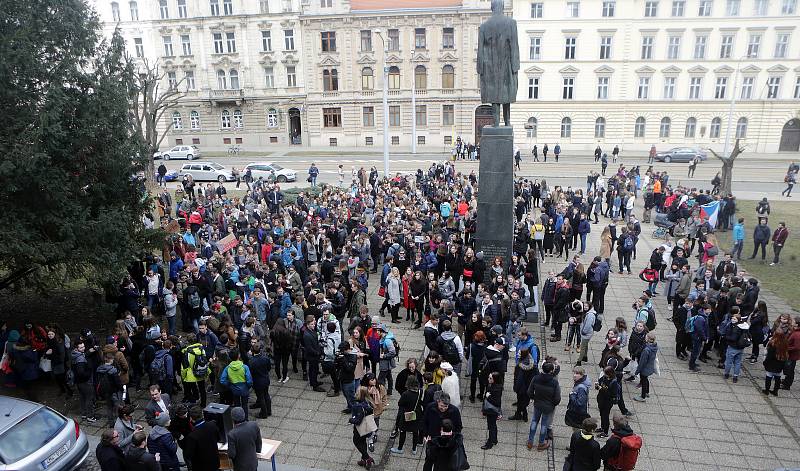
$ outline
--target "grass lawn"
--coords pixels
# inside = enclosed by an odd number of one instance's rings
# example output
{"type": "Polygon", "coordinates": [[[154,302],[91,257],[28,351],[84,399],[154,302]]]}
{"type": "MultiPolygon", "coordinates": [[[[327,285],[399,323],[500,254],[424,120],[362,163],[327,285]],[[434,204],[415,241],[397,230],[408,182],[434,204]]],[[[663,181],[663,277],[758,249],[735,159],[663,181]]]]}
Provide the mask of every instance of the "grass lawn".
{"type": "MultiPolygon", "coordinates": [[[[752,234],[758,220],[755,210],[758,201],[746,200],[737,200],[738,204],[736,219],[742,216],[745,220],[745,239],[743,253],[743,260],[739,263],[740,267],[757,278],[762,285],[784,299],[795,309],[800,309],[800,281],[797,276],[798,272],[798,259],[800,259],[800,202],[776,201],[770,201],[771,211],[768,224],[773,233],[779,222],[785,222],[790,233],[781,253],[780,264],[775,266],[768,266],[774,255],[772,251],[772,243],[767,248],[767,261],[763,264],[760,259],[760,252],[754,260],[748,260],[753,250],[752,234]]],[[[733,234],[729,231],[716,233],[722,249],[729,251],[732,247],[731,238],[733,234]]]]}

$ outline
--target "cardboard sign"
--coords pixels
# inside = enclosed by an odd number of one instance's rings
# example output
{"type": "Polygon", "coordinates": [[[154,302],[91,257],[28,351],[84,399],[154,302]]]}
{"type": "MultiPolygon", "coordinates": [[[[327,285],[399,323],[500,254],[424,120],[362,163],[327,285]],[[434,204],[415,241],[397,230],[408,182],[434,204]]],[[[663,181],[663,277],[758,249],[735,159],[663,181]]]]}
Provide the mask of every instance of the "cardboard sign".
{"type": "Polygon", "coordinates": [[[224,253],[229,250],[235,248],[239,243],[238,239],[236,238],[234,234],[230,234],[225,237],[216,243],[220,253],[224,253]]]}
{"type": "Polygon", "coordinates": [[[176,220],[172,220],[164,228],[167,233],[175,234],[180,232],[180,225],[178,221],[176,220]]]}

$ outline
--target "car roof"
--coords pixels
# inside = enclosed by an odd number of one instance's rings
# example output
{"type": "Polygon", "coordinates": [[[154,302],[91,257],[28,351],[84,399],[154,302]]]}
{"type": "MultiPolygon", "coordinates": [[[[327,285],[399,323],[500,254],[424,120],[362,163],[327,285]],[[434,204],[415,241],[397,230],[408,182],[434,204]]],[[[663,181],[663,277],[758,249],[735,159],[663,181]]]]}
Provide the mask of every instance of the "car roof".
{"type": "Polygon", "coordinates": [[[23,418],[29,415],[40,408],[45,407],[41,404],[7,396],[0,396],[0,433],[4,432],[23,418]]]}
{"type": "Polygon", "coordinates": [[[220,164],[216,162],[206,161],[194,161],[194,160],[184,164],[184,166],[187,165],[205,165],[216,164],[224,166],[223,164],[220,164]]]}
{"type": "Polygon", "coordinates": [[[247,164],[247,166],[256,165],[272,165],[273,163],[274,162],[264,161],[259,161],[257,162],[251,162],[247,164]]]}

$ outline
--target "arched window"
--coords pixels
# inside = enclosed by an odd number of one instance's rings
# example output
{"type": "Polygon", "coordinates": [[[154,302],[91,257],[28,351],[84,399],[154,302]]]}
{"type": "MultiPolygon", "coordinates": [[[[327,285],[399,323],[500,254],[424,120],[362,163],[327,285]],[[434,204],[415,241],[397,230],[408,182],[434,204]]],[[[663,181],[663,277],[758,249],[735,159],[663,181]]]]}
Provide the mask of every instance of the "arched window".
{"type": "Polygon", "coordinates": [[[327,69],[323,71],[323,91],[338,91],[338,73],[337,69],[327,69]]]}
{"type": "Polygon", "coordinates": [[[276,109],[271,107],[268,111],[267,116],[267,127],[270,128],[274,128],[278,127],[278,114],[276,109]]]}
{"type": "Polygon", "coordinates": [[[746,117],[742,117],[737,121],[736,130],[736,138],[743,139],[747,138],[747,131],[748,121],[746,117]]]}
{"type": "Polygon", "coordinates": [[[670,135],[671,119],[667,117],[663,117],[660,123],[660,127],[659,136],[662,138],[669,138],[670,135]]]}
{"type": "Polygon", "coordinates": [[[373,69],[369,67],[364,67],[361,74],[362,80],[362,90],[374,90],[374,76],[373,69]]]}
{"type": "Polygon", "coordinates": [[[693,138],[695,137],[697,121],[695,117],[691,117],[686,120],[685,134],[685,138],[693,138]]]}
{"type": "Polygon", "coordinates": [[[442,69],[442,89],[453,89],[455,80],[454,71],[454,67],[451,65],[445,65],[442,69]]]}
{"type": "Polygon", "coordinates": [[[427,90],[427,70],[424,65],[419,65],[415,67],[415,89],[420,90],[427,90]]]}
{"type": "Polygon", "coordinates": [[[217,72],[218,88],[222,90],[227,88],[227,83],[226,74],[224,70],[218,70],[217,72]]]}
{"type": "Polygon", "coordinates": [[[595,122],[595,138],[599,139],[605,137],[605,133],[606,121],[604,117],[598,117],[595,122]]]}
{"type": "Polygon", "coordinates": [[[176,111],[177,112],[173,112],[172,116],[173,128],[177,130],[183,129],[182,128],[182,117],[180,113],[176,111]]]}
{"type": "Polygon", "coordinates": [[[536,138],[538,130],[538,120],[534,117],[530,117],[527,121],[525,126],[526,132],[528,138],[536,138]]]}
{"type": "Polygon", "coordinates": [[[221,113],[221,126],[223,129],[227,129],[231,128],[231,123],[230,112],[227,110],[223,110],[221,113]]]}
{"type": "Polygon", "coordinates": [[[568,117],[564,117],[561,122],[561,130],[560,134],[561,138],[570,138],[571,136],[571,119],[568,117]]]}
{"type": "Polygon", "coordinates": [[[190,116],[190,125],[191,129],[200,129],[200,120],[199,113],[196,111],[191,111],[190,116]]]}
{"type": "Polygon", "coordinates": [[[231,69],[229,72],[230,84],[230,88],[233,90],[237,90],[240,88],[239,84],[239,80],[238,71],[235,69],[231,69]]]}
{"type": "Polygon", "coordinates": [[[242,129],[243,127],[243,118],[242,111],[237,109],[238,110],[234,110],[233,115],[233,120],[234,128],[238,129],[242,129]]]}
{"type": "Polygon", "coordinates": [[[120,14],[119,3],[115,2],[111,2],[111,8],[113,21],[120,21],[120,14]]]}
{"type": "Polygon", "coordinates": [[[397,66],[393,66],[389,68],[388,77],[388,88],[391,89],[396,90],[400,88],[400,71],[397,66]]]}
{"type": "Polygon", "coordinates": [[[636,118],[635,122],[634,133],[635,138],[645,138],[646,119],[640,116],[636,118]]]}
{"type": "Polygon", "coordinates": [[[716,117],[712,119],[710,127],[709,136],[712,139],[720,137],[721,127],[721,118],[716,117]]]}

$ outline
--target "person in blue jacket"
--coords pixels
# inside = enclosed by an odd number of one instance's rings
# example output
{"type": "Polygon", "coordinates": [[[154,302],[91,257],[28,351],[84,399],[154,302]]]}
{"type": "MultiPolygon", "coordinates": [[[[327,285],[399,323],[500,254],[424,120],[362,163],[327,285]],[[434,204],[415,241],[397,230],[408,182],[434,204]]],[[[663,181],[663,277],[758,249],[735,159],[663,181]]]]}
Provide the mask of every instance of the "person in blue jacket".
{"type": "Polygon", "coordinates": [[[741,257],[745,235],[744,218],[739,218],[737,224],[733,225],[732,237],[734,245],[731,254],[736,256],[736,260],[741,260],[741,257]]]}
{"type": "Polygon", "coordinates": [[[246,418],[249,411],[248,400],[250,389],[253,385],[253,379],[249,367],[239,359],[240,355],[238,349],[233,349],[228,353],[231,361],[225,368],[220,377],[220,383],[229,389],[233,397],[233,406],[239,406],[244,409],[246,418]]]}
{"type": "Polygon", "coordinates": [[[578,225],[577,231],[580,237],[581,246],[580,253],[583,254],[585,253],[587,236],[591,231],[591,225],[589,221],[586,217],[586,214],[582,213],[580,216],[580,221],[578,225]]]}
{"type": "Polygon", "coordinates": [[[655,336],[653,332],[648,332],[646,336],[646,344],[639,358],[638,365],[635,374],[640,375],[641,389],[641,396],[634,396],[633,399],[639,402],[646,402],[646,399],[649,395],[649,377],[656,372],[656,361],[658,349],[655,336]]]}

